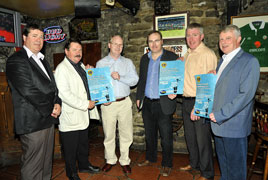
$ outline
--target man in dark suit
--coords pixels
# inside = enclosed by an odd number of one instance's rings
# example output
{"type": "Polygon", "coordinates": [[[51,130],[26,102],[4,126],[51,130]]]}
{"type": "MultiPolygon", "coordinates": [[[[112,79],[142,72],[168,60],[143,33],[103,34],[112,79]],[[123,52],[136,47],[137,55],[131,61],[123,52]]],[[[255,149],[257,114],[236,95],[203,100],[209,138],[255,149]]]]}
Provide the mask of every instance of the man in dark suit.
{"type": "Polygon", "coordinates": [[[142,110],[142,115],[144,123],[145,132],[146,148],[146,160],[138,165],[141,166],[145,166],[157,161],[157,151],[158,129],[161,137],[162,153],[162,165],[161,174],[164,176],[169,176],[172,167],[173,151],[173,145],[172,122],[172,115],[176,108],[176,101],[174,100],[177,94],[172,94],[160,97],[158,93],[159,85],[159,67],[160,61],[166,61],[175,60],[179,57],[177,55],[169,51],[167,51],[162,48],[163,42],[161,33],[158,31],[152,31],[147,37],[147,42],[151,51],[142,56],[140,64],[140,69],[139,80],[137,88],[137,107],[142,110]]]}
{"type": "Polygon", "coordinates": [[[44,55],[40,51],[43,46],[44,32],[36,25],[28,25],[25,29],[23,33],[24,47],[7,59],[6,71],[8,82],[12,92],[12,98],[14,109],[15,123],[15,131],[20,137],[22,146],[21,169],[21,180],[50,180],[52,172],[52,160],[54,140],[54,124],[58,122],[58,117],[61,111],[61,100],[58,96],[58,89],[57,89],[53,74],[49,66],[48,62],[44,59],[44,55]]]}
{"type": "Polygon", "coordinates": [[[220,48],[224,54],[216,70],[218,78],[215,89],[213,108],[210,118],[213,123],[210,124],[215,137],[215,145],[221,173],[221,180],[239,180],[246,179],[247,173],[247,152],[248,142],[247,137],[251,132],[254,99],[259,80],[260,72],[260,68],[258,60],[253,56],[243,51],[240,47],[241,36],[240,29],[234,25],[227,25],[221,32],[219,38],[219,44],[220,48]]]}

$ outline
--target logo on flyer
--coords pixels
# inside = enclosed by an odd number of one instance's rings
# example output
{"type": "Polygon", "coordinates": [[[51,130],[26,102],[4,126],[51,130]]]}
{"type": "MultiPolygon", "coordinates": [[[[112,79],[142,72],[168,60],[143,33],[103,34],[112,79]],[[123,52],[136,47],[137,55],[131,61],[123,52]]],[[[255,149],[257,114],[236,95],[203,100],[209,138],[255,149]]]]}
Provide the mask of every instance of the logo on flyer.
{"type": "Polygon", "coordinates": [[[88,73],[89,76],[92,76],[93,75],[93,71],[91,70],[89,70],[88,73]]]}
{"type": "Polygon", "coordinates": [[[162,63],[161,65],[164,69],[167,65],[166,63],[162,63]]]}

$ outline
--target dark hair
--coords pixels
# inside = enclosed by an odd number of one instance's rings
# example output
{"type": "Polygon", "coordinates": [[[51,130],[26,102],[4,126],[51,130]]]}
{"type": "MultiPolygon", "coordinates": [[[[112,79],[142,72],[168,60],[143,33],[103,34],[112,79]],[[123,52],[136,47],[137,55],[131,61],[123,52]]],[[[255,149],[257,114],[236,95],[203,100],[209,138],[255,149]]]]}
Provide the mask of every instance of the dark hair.
{"type": "Polygon", "coordinates": [[[148,45],[149,36],[155,33],[159,35],[161,40],[162,40],[162,35],[160,31],[152,30],[154,31],[149,32],[149,34],[147,36],[147,43],[148,45]]]}
{"type": "Polygon", "coordinates": [[[79,39],[71,38],[66,42],[66,43],[64,47],[64,49],[65,49],[69,50],[71,42],[72,43],[77,43],[81,45],[82,47],[82,44],[80,40],[79,39]]]}
{"type": "Polygon", "coordinates": [[[42,31],[43,33],[43,30],[39,25],[35,24],[27,24],[23,31],[23,35],[28,36],[28,35],[31,29],[32,30],[37,30],[35,29],[42,31]]]}
{"type": "Polygon", "coordinates": [[[204,32],[203,28],[204,29],[202,25],[197,23],[191,23],[191,24],[187,26],[187,30],[190,29],[195,29],[193,28],[199,29],[200,34],[203,34],[203,30],[204,32]]]}

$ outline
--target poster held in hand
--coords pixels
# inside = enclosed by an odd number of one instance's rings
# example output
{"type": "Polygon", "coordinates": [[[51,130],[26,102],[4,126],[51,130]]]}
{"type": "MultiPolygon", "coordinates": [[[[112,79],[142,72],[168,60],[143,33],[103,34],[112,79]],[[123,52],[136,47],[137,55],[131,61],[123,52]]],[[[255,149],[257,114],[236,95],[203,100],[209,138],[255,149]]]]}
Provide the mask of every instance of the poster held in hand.
{"type": "Polygon", "coordinates": [[[183,94],[184,76],[184,72],[185,62],[180,60],[176,60],[172,61],[160,61],[160,66],[159,85],[159,95],[161,96],[171,94],[183,94]]]}
{"type": "Polygon", "coordinates": [[[194,109],[194,115],[196,115],[202,117],[209,118],[209,115],[212,111],[214,96],[215,87],[216,83],[217,76],[213,74],[202,74],[198,75],[195,75],[196,85],[196,97],[194,109]]]}
{"type": "Polygon", "coordinates": [[[95,105],[111,102],[115,101],[114,93],[113,88],[111,75],[110,71],[108,67],[103,67],[105,68],[91,68],[86,70],[87,78],[89,87],[90,95],[92,101],[95,101],[95,105]]]}

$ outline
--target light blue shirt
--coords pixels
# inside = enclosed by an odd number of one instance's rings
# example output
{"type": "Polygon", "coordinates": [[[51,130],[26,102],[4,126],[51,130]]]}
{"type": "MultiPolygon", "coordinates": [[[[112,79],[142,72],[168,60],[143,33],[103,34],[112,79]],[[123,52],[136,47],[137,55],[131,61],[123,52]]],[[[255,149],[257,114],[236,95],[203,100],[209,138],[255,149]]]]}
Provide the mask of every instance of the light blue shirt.
{"type": "Polygon", "coordinates": [[[150,51],[148,54],[149,60],[150,58],[149,62],[147,76],[145,91],[145,96],[151,99],[158,99],[160,98],[159,93],[159,70],[160,60],[162,56],[162,54],[154,61],[152,58],[152,54],[150,51]]]}
{"type": "Polygon", "coordinates": [[[109,67],[111,73],[114,72],[118,72],[120,76],[120,80],[114,80],[113,78],[112,82],[114,89],[114,94],[116,99],[124,97],[129,96],[130,92],[130,87],[136,85],[139,79],[133,63],[130,59],[121,56],[116,60],[112,58],[109,53],[109,55],[103,58],[97,62],[96,66],[97,68],[104,67],[109,67]]]}

